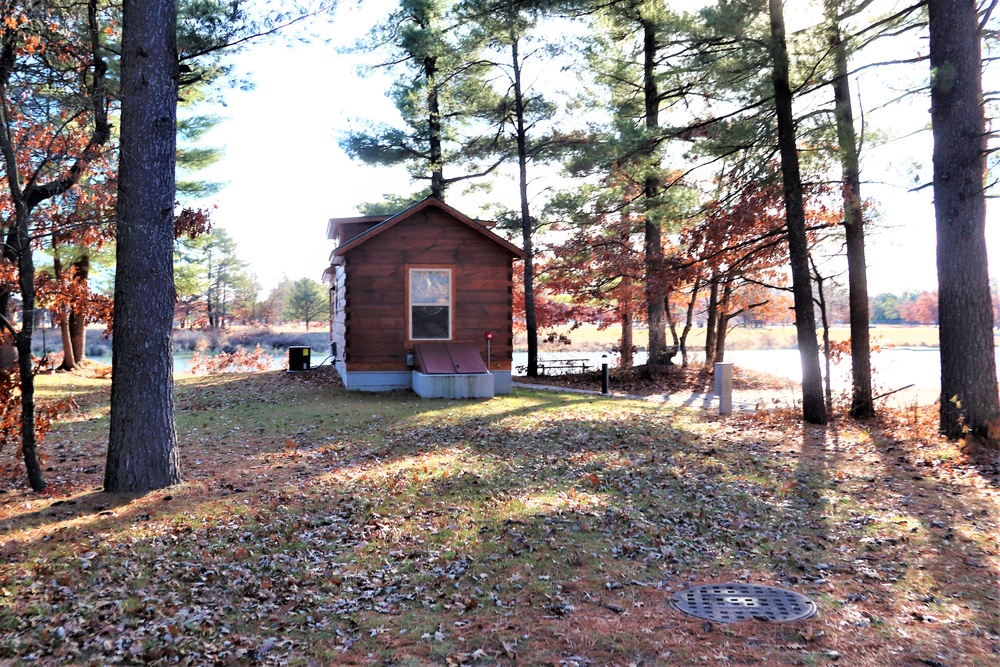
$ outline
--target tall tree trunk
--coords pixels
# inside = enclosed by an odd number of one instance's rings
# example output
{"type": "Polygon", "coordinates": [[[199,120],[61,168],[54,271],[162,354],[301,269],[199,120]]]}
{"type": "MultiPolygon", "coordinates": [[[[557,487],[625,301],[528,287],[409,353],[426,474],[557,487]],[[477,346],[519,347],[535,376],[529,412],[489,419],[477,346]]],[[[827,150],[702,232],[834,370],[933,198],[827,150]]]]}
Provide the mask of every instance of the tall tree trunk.
{"type": "Polygon", "coordinates": [[[71,310],[68,320],[72,351],[74,356],[74,360],[78,366],[86,359],[86,328],[87,324],[86,317],[75,310],[71,310]]]}
{"type": "MultiPolygon", "coordinates": [[[[0,108],[0,150],[2,154],[14,211],[14,216],[3,251],[3,259],[16,265],[18,270],[18,284],[22,294],[22,318],[20,332],[12,332],[20,378],[21,410],[21,437],[22,455],[29,484],[34,491],[42,491],[46,486],[38,457],[35,424],[34,375],[31,359],[35,312],[34,269],[30,232],[30,217],[32,209],[26,192],[21,186],[17,158],[14,147],[8,105],[6,79],[1,87],[0,108]]],[[[9,292],[4,297],[4,311],[9,305],[9,292]]]]}
{"type": "Polygon", "coordinates": [[[627,310],[621,314],[621,330],[620,353],[620,367],[624,369],[632,368],[634,360],[633,349],[634,345],[633,334],[633,317],[631,312],[627,310]]]}
{"type": "Polygon", "coordinates": [[[782,0],[769,0],[771,33],[772,77],[774,89],[786,217],[786,225],[796,320],[797,338],[802,368],[803,419],[809,423],[825,425],[827,418],[823,396],[808,258],[808,246],[805,228],[805,218],[789,77],[789,63],[786,44],[782,0]]]}
{"type": "MultiPolygon", "coordinates": [[[[87,28],[91,50],[92,78],[85,83],[81,92],[87,96],[94,124],[87,146],[71,166],[60,175],[47,182],[31,181],[26,187],[21,184],[17,153],[15,149],[8,95],[8,87],[14,66],[15,44],[8,42],[2,44],[0,62],[0,148],[7,177],[7,185],[14,208],[14,220],[9,230],[3,253],[4,259],[17,264],[19,288],[22,292],[22,328],[14,336],[20,374],[22,447],[29,483],[34,490],[39,491],[46,487],[38,460],[35,424],[34,381],[31,354],[35,308],[34,267],[31,244],[31,214],[38,204],[68,191],[74,187],[110,137],[110,125],[107,119],[105,77],[107,66],[102,54],[98,21],[97,0],[87,0],[87,28]]],[[[10,295],[7,291],[0,293],[0,313],[6,318],[10,295]]],[[[13,31],[6,31],[5,38],[13,35],[13,31]]]]}
{"type": "Polygon", "coordinates": [[[111,396],[110,436],[105,475],[105,490],[112,492],[142,492],[180,482],[174,423],[171,327],[175,299],[173,273],[173,209],[175,193],[176,109],[178,78],[176,43],[176,0],[125,0],[123,5],[120,160],[117,231],[117,268],[114,296],[113,380],[111,396]]]}
{"type": "MultiPolygon", "coordinates": [[[[17,366],[16,336],[11,319],[10,307],[12,299],[12,292],[7,289],[0,289],[0,316],[3,326],[0,332],[0,370],[10,370],[17,366]]],[[[13,252],[14,230],[13,225],[7,232],[0,256],[6,270],[8,264],[13,264],[16,258],[13,252]]]]}
{"type": "Polygon", "coordinates": [[[700,287],[700,275],[697,275],[692,286],[691,296],[687,304],[685,324],[684,328],[680,337],[680,350],[682,358],[682,367],[686,368],[689,364],[687,342],[688,336],[693,326],[693,320],[694,312],[700,287]]]}
{"type": "Polygon", "coordinates": [[[723,294],[719,300],[716,335],[712,363],[723,363],[725,355],[725,349],[728,331],[728,323],[733,316],[729,312],[732,290],[733,288],[731,279],[726,279],[723,289],[723,294]]]}
{"type": "MultiPolygon", "coordinates": [[[[653,375],[658,367],[663,363],[666,351],[666,328],[662,289],[663,256],[661,223],[658,202],[662,185],[657,171],[659,166],[652,148],[648,156],[649,162],[645,167],[650,172],[644,180],[645,221],[644,228],[644,238],[648,339],[648,356],[645,371],[646,376],[653,375]]],[[[645,125],[650,134],[659,127],[659,111],[660,103],[655,71],[658,48],[655,22],[643,19],[644,53],[644,83],[645,125]]]]}
{"type": "MultiPolygon", "coordinates": [[[[70,309],[65,306],[60,306],[59,311],[59,326],[63,351],[63,359],[58,369],[70,371],[77,367],[73,350],[69,321],[70,309]]],[[[61,284],[64,280],[62,262],[58,250],[58,245],[53,237],[53,269],[56,281],[61,284]]]]}
{"type": "Polygon", "coordinates": [[[210,252],[207,259],[208,264],[207,271],[209,279],[206,291],[206,315],[210,329],[217,329],[217,316],[216,312],[218,288],[218,278],[213,276],[213,263],[214,257],[210,252]]]}
{"type": "MultiPolygon", "coordinates": [[[[78,367],[86,358],[86,337],[87,317],[83,308],[73,308],[69,317],[69,323],[74,359],[78,367]]],[[[90,270],[90,257],[85,253],[73,264],[73,279],[85,285],[88,283],[90,270]]]]}
{"type": "MultiPolygon", "coordinates": [[[[42,491],[46,486],[38,455],[35,423],[34,372],[32,365],[32,347],[35,313],[34,268],[30,234],[30,219],[31,211],[17,177],[8,182],[14,206],[14,221],[8,233],[2,256],[5,260],[16,264],[18,271],[18,284],[22,294],[21,330],[12,334],[14,347],[17,352],[17,362],[21,399],[21,449],[29,484],[34,491],[42,491]]],[[[0,133],[0,146],[8,174],[17,174],[16,167],[17,163],[8,131],[4,128],[0,133]]],[[[6,103],[4,99],[2,126],[7,129],[6,103]]],[[[3,297],[4,312],[9,306],[10,293],[5,293],[3,297]]],[[[8,313],[3,312],[5,319],[8,313]]]]}
{"type": "Polygon", "coordinates": [[[868,297],[866,267],[864,222],[860,187],[860,170],[857,140],[854,123],[849,79],[847,46],[842,37],[837,17],[837,8],[831,3],[827,6],[831,29],[831,41],[834,47],[836,75],[833,84],[836,109],[835,113],[843,182],[844,216],[848,270],[849,306],[851,339],[852,393],[849,414],[856,419],[869,419],[875,416],[872,387],[868,297]]]}
{"type": "Polygon", "coordinates": [[[713,269],[709,282],[709,298],[706,310],[706,326],[705,359],[705,364],[711,364],[714,358],[716,343],[718,317],[719,285],[719,274],[713,269]]]}
{"type": "Polygon", "coordinates": [[[677,326],[673,316],[673,313],[670,302],[671,290],[665,292],[664,301],[664,311],[668,329],[671,335],[673,346],[666,350],[664,358],[667,364],[673,364],[673,357],[680,351],[680,339],[677,330],[677,326]]]}
{"type": "Polygon", "coordinates": [[[431,195],[443,201],[445,188],[443,169],[442,131],[437,79],[437,58],[426,58],[424,62],[424,68],[427,85],[428,131],[429,152],[431,176],[431,195]]]}
{"type": "Polygon", "coordinates": [[[32,344],[35,314],[34,267],[29,224],[30,210],[22,204],[15,202],[16,243],[15,247],[18,260],[18,279],[22,297],[22,316],[21,329],[15,337],[15,344],[18,354],[18,365],[20,377],[21,407],[22,452],[30,487],[36,491],[40,491],[46,487],[37,453],[37,446],[34,389],[34,370],[32,366],[32,344]]]}
{"type": "Polygon", "coordinates": [[[824,384],[826,406],[827,412],[833,413],[832,379],[831,375],[832,368],[830,331],[829,323],[827,312],[826,299],[823,286],[824,280],[815,263],[810,256],[814,278],[816,283],[817,303],[819,309],[822,327],[823,352],[825,369],[824,384]]]}
{"type": "Polygon", "coordinates": [[[22,289],[29,288],[30,292],[25,292],[22,298],[22,328],[15,340],[18,356],[18,365],[20,377],[21,403],[22,452],[30,487],[37,492],[46,487],[37,453],[37,447],[34,392],[34,370],[32,366],[31,346],[32,342],[34,310],[33,275],[33,261],[24,257],[30,258],[30,240],[20,250],[24,256],[21,260],[21,270],[30,267],[31,271],[23,276],[20,281],[22,289]]]}
{"type": "Polygon", "coordinates": [[[511,34],[512,69],[514,76],[514,83],[516,138],[518,160],[520,207],[520,219],[523,248],[526,256],[524,260],[523,278],[527,348],[527,376],[532,377],[538,376],[538,343],[537,320],[535,304],[533,253],[533,224],[530,213],[527,186],[527,164],[528,158],[527,133],[519,54],[519,40],[511,34]]]}
{"type": "Polygon", "coordinates": [[[982,67],[977,9],[975,0],[928,0],[932,127],[934,142],[933,163],[937,250],[941,376],[940,429],[947,437],[959,438],[967,428],[978,435],[985,432],[989,422],[1000,417],[985,230],[985,197],[983,186],[987,145],[982,93],[982,67]]]}
{"type": "Polygon", "coordinates": [[[60,337],[63,350],[63,360],[59,367],[60,370],[75,370],[78,366],[76,363],[73,351],[72,339],[69,320],[70,312],[66,309],[62,309],[66,312],[61,313],[59,323],[60,337]]]}
{"type": "Polygon", "coordinates": [[[728,326],[730,319],[730,314],[720,311],[718,318],[718,326],[712,363],[723,363],[725,356],[725,348],[727,340],[728,326]]]}

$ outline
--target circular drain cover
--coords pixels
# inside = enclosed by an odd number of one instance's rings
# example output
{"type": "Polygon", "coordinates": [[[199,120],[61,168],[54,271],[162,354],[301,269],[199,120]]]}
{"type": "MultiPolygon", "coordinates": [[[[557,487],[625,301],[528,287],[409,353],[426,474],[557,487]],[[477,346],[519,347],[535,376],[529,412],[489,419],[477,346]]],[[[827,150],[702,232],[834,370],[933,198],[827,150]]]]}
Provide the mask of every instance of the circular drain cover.
{"type": "Polygon", "coordinates": [[[680,612],[700,618],[725,623],[758,620],[781,622],[805,619],[813,616],[817,610],[816,604],[797,592],[770,586],[733,583],[703,585],[683,590],[673,595],[670,601],[671,605],[680,612]]]}

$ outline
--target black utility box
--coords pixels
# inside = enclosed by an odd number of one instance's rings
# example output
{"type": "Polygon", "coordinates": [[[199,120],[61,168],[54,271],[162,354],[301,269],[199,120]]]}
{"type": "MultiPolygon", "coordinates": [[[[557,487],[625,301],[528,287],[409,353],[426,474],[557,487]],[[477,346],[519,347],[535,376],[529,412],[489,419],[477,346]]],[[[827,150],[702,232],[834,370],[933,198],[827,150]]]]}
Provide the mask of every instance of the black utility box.
{"type": "Polygon", "coordinates": [[[307,346],[290,346],[288,350],[288,371],[306,371],[310,370],[310,356],[311,348],[307,346]]]}

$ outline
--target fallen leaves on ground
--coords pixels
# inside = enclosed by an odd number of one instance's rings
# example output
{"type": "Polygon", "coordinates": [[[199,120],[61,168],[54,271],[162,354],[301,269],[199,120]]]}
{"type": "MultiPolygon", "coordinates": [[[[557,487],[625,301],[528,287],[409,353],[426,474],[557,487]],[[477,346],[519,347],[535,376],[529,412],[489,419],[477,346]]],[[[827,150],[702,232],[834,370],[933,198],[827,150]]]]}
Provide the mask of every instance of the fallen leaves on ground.
{"type": "Polygon", "coordinates": [[[488,401],[421,400],[406,392],[375,395],[344,392],[333,374],[323,370],[308,374],[260,373],[179,380],[176,421],[186,483],[139,497],[100,493],[107,428],[106,387],[94,379],[76,396],[81,412],[56,424],[46,443],[55,493],[39,497],[9,478],[0,501],[0,664],[312,665],[393,664],[482,665],[928,665],[994,665],[1000,657],[999,474],[989,463],[976,466],[957,446],[933,435],[933,415],[915,408],[861,424],[839,420],[827,427],[804,427],[789,410],[725,418],[638,402],[530,391],[488,401]],[[787,587],[811,597],[820,607],[816,618],[787,624],[758,621],[728,625],[681,615],[669,606],[671,595],[696,583],[749,582],[787,587]]]}
{"type": "MultiPolygon", "coordinates": [[[[609,368],[609,382],[612,392],[636,396],[646,396],[679,393],[712,393],[714,389],[714,377],[710,367],[700,364],[685,367],[674,365],[664,367],[651,377],[646,376],[642,366],[625,369],[609,368]]],[[[596,391],[602,388],[602,371],[590,371],[582,373],[540,375],[536,377],[516,377],[518,382],[596,391]]],[[[736,368],[733,379],[733,390],[786,389],[798,386],[791,380],[742,368],[736,368]]]]}

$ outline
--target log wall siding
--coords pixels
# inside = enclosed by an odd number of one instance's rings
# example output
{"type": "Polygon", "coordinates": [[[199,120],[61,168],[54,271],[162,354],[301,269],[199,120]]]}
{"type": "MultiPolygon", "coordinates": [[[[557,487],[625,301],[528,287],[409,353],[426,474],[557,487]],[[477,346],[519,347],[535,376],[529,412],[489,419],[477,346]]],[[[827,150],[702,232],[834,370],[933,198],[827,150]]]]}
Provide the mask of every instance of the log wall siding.
{"type": "Polygon", "coordinates": [[[454,298],[452,318],[452,341],[475,343],[485,360],[487,348],[483,333],[493,331],[490,357],[492,370],[510,370],[513,349],[512,319],[513,257],[509,251],[440,211],[424,210],[347,252],[343,267],[338,267],[338,291],[344,290],[344,348],[348,370],[406,370],[406,354],[413,352],[412,341],[407,340],[407,267],[436,267],[452,268],[454,298]]]}
{"type": "Polygon", "coordinates": [[[337,350],[336,359],[343,359],[346,348],[347,318],[346,307],[345,266],[336,266],[331,294],[331,341],[336,344],[337,350]]]}

